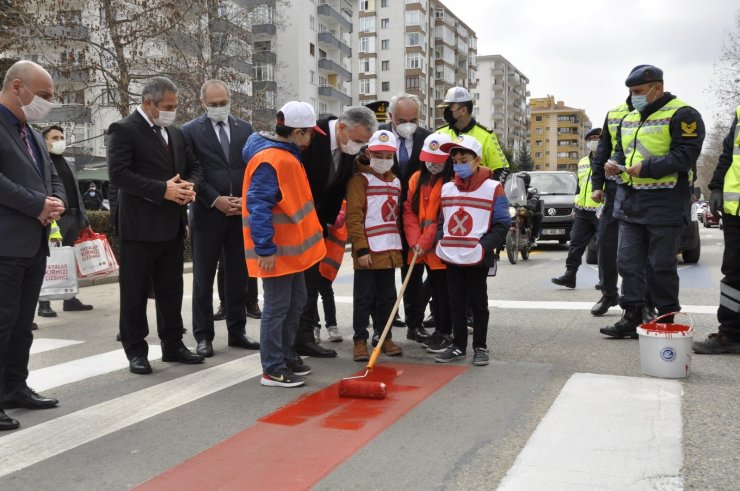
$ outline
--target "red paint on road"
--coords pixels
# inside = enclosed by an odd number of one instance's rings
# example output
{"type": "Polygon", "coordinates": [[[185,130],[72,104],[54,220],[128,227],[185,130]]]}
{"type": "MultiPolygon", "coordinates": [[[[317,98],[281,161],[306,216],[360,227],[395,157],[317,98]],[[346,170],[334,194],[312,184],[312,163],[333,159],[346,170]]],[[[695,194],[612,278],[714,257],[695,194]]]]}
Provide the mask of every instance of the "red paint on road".
{"type": "Polygon", "coordinates": [[[382,400],[339,398],[338,383],[307,395],[263,418],[247,429],[137,487],[138,491],[185,490],[307,489],[320,480],[402,416],[465,370],[465,366],[439,366],[403,364],[383,365],[374,369],[365,380],[385,382],[388,387],[388,397],[382,400]],[[290,466],[285,467],[286,458],[290,466]]]}

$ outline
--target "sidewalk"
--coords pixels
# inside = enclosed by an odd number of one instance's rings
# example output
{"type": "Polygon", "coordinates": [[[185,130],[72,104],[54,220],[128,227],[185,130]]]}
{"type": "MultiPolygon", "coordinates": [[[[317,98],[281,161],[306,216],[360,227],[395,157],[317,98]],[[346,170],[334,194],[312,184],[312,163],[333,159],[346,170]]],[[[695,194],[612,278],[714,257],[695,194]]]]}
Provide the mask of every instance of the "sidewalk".
{"type": "MultiPolygon", "coordinates": [[[[116,283],[118,282],[118,270],[117,272],[107,275],[98,277],[88,278],[84,278],[78,279],[78,285],[80,288],[84,287],[116,283]]],[[[192,262],[185,262],[184,265],[184,273],[191,273],[193,268],[192,262]]]]}

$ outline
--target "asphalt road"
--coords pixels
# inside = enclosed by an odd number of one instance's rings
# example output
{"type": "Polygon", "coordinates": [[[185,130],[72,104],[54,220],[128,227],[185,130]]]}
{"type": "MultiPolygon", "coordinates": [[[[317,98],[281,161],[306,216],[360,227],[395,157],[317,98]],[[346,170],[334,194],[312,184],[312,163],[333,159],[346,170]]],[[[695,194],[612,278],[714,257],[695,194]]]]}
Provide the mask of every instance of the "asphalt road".
{"type": "MultiPolygon", "coordinates": [[[[533,489],[516,480],[531,465],[526,456],[550,448],[552,482],[546,489],[737,489],[740,478],[740,424],[736,415],[740,402],[740,356],[693,356],[689,379],[668,382],[641,375],[638,341],[603,339],[597,328],[620,319],[616,308],[600,319],[592,317],[587,309],[598,299],[596,267],[584,264],[579,271],[577,289],[568,291],[549,282],[563,272],[567,247],[545,242],[525,261],[513,266],[504,261],[487,286],[492,305],[488,343],[493,363],[486,367],[472,367],[470,356],[459,364],[468,368],[349,455],[339,456],[321,480],[298,486],[325,489],[496,489],[508,474],[505,489],[533,489]],[[601,395],[600,380],[621,383],[615,404],[590,406],[601,395]],[[634,470],[636,456],[645,463],[648,478],[628,484],[610,484],[634,470]],[[582,374],[594,374],[597,386],[592,398],[577,398],[581,392],[563,389],[583,383],[582,374]],[[656,470],[664,459],[663,450],[677,451],[679,467],[665,476],[656,470]],[[638,398],[643,384],[663,398],[654,412],[638,398]],[[646,442],[631,446],[623,443],[630,432],[641,434],[648,419],[646,442]],[[571,393],[578,400],[568,419],[559,410],[571,393]],[[601,427],[589,421],[596,411],[609,415],[601,427]],[[671,419],[679,428],[676,435],[658,425],[671,419]],[[566,457],[583,462],[580,469],[571,469],[566,457]],[[575,485],[577,471],[591,477],[575,485]],[[670,412],[668,400],[675,400],[679,412],[670,412]]],[[[0,434],[0,488],[4,490],[125,490],[152,478],[256,424],[259,419],[360,369],[351,359],[352,267],[347,255],[335,285],[339,323],[345,342],[330,344],[340,353],[337,359],[305,359],[314,370],[304,388],[286,390],[260,387],[253,353],[227,347],[224,322],[216,323],[215,357],[196,367],[152,361],[155,372],[150,377],[129,374],[115,338],[118,320],[118,285],[110,284],[82,288],[79,299],[95,306],[94,312],[62,313],[61,302],[52,302],[60,317],[38,320],[37,347],[49,349],[31,356],[32,386],[61,399],[59,408],[43,411],[9,410],[9,414],[22,422],[21,430],[0,434]],[[69,340],[64,347],[48,340],[69,340]]],[[[722,239],[719,229],[702,230],[702,256],[698,266],[679,263],[682,305],[690,312],[699,339],[716,329],[714,307],[718,304],[722,239]]],[[[274,472],[287,474],[321,444],[296,431],[284,451],[284,464],[274,472]]],[[[396,338],[405,350],[400,360],[381,357],[380,364],[423,364],[434,371],[432,357],[397,330],[396,338]]],[[[183,317],[189,329],[192,275],[186,273],[183,317]]],[[[247,477],[255,462],[222,462],[225,468],[235,466],[247,477]]],[[[248,320],[248,335],[258,337],[258,321],[248,320]]],[[[154,326],[154,310],[150,305],[150,324],[154,326]]],[[[185,344],[195,344],[189,331],[185,344]]]]}

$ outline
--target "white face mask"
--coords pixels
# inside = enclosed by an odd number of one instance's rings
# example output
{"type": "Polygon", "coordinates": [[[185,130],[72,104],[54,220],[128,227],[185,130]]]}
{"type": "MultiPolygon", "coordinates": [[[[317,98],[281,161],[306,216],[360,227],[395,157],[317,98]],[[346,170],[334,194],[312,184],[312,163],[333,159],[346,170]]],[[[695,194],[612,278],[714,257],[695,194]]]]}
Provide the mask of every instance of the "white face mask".
{"type": "Polygon", "coordinates": [[[391,169],[394,163],[393,159],[381,159],[372,157],[370,160],[370,166],[376,173],[383,174],[391,169]]]}
{"type": "Polygon", "coordinates": [[[425,164],[427,168],[432,175],[436,175],[440,173],[444,168],[445,164],[441,163],[425,162],[425,164]]]}
{"type": "Polygon", "coordinates": [[[219,107],[206,107],[207,117],[216,122],[222,122],[227,120],[230,114],[230,103],[225,106],[219,107]]]}
{"type": "Polygon", "coordinates": [[[168,127],[172,125],[175,121],[176,117],[176,111],[165,111],[159,110],[159,117],[153,119],[153,123],[161,127],[168,127]]]}
{"type": "Polygon", "coordinates": [[[58,155],[62,155],[64,152],[66,148],[66,141],[64,140],[60,140],[52,142],[51,147],[49,151],[51,154],[58,155]]]}
{"type": "Polygon", "coordinates": [[[599,143],[597,139],[596,141],[587,141],[586,146],[586,147],[590,152],[594,152],[597,150],[598,144],[599,143]]]}
{"type": "Polygon", "coordinates": [[[45,118],[49,113],[53,107],[53,104],[37,95],[34,95],[32,100],[28,105],[24,105],[18,96],[18,99],[21,104],[21,109],[25,116],[26,122],[36,122],[45,118]]]}
{"type": "Polygon", "coordinates": [[[404,138],[410,138],[414,133],[419,125],[412,123],[404,123],[396,126],[396,130],[399,135],[404,138]]]}
{"type": "Polygon", "coordinates": [[[350,139],[348,131],[348,128],[345,128],[348,140],[347,143],[341,143],[341,148],[342,152],[351,155],[357,155],[360,151],[363,145],[360,143],[355,142],[350,139]]]}

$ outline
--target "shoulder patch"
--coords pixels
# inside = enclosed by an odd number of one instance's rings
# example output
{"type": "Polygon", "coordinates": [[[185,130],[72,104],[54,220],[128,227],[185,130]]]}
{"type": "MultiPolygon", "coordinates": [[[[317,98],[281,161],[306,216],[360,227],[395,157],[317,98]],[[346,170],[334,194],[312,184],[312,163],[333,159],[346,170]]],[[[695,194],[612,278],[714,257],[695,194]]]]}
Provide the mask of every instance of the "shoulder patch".
{"type": "Polygon", "coordinates": [[[489,133],[493,134],[494,133],[493,130],[477,122],[476,121],[476,126],[477,126],[485,130],[489,133]]]}
{"type": "Polygon", "coordinates": [[[698,137],[696,130],[697,130],[697,122],[694,122],[689,123],[685,122],[681,122],[682,137],[698,137]]]}

